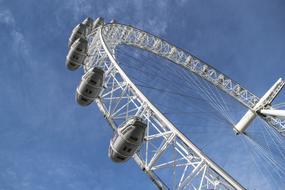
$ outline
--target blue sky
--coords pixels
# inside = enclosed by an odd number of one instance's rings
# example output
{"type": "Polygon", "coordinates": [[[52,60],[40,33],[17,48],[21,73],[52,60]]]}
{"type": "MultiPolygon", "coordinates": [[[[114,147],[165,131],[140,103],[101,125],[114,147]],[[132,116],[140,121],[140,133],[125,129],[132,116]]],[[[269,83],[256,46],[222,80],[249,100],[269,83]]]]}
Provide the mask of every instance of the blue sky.
{"type": "MultiPolygon", "coordinates": [[[[2,47],[0,59],[0,85],[1,89],[0,114],[0,190],[69,189],[93,190],[100,189],[156,189],[148,178],[132,161],[122,165],[116,165],[107,158],[107,149],[112,133],[95,105],[84,108],[78,106],[74,100],[75,88],[83,71],[68,72],[64,65],[68,38],[73,27],[88,15],[94,18],[101,16],[108,20],[115,19],[120,22],[133,25],[162,37],[182,48],[188,50],[233,78],[260,97],[279,77],[285,78],[285,67],[284,63],[285,55],[285,2],[280,0],[264,1],[266,0],[236,1],[221,0],[211,1],[178,0],[174,1],[129,0],[123,1],[113,0],[105,1],[71,0],[66,1],[32,0],[23,1],[5,0],[0,0],[0,43],[2,47]]],[[[271,189],[277,185],[270,182],[260,182],[259,173],[253,171],[249,182],[245,179],[249,176],[240,171],[232,172],[239,175],[242,182],[252,189],[271,189]]],[[[214,157],[225,156],[228,152],[212,153],[214,157]]],[[[279,101],[284,101],[284,94],[279,101]]],[[[227,167],[232,168],[230,162],[227,167]]]]}

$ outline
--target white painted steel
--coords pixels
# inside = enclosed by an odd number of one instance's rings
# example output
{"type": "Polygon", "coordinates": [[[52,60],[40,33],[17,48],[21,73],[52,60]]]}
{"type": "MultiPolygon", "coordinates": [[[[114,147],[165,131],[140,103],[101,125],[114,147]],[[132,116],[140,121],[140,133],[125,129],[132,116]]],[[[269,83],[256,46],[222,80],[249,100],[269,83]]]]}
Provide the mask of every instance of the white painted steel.
{"type": "MultiPolygon", "coordinates": [[[[105,72],[104,86],[105,88],[96,102],[100,110],[111,126],[115,130],[130,117],[135,116],[141,117],[147,122],[148,126],[144,143],[139,151],[132,157],[139,166],[151,179],[160,189],[167,189],[171,188],[176,189],[246,189],[241,185],[227,173],[210,159],[170,122],[138,89],[127,76],[118,64],[114,55],[116,47],[123,43],[137,47],[139,43],[143,41],[141,38],[147,37],[149,34],[128,26],[116,24],[108,24],[95,30],[88,36],[89,46],[88,54],[91,55],[85,60],[84,71],[86,72],[94,67],[101,67],[105,72]],[[170,183],[160,172],[161,170],[166,171],[170,171],[169,175],[177,179],[170,183]],[[129,38],[133,30],[141,31],[137,34],[138,39],[134,39],[130,41],[122,41],[128,36],[129,38]],[[131,30],[120,30],[120,27],[127,27],[131,30]],[[179,173],[177,168],[183,168],[182,172],[179,173]]],[[[172,47],[167,54],[167,59],[174,59],[178,50],[172,47]]],[[[152,45],[156,47],[160,46],[160,39],[155,37],[157,40],[152,45]]],[[[140,48],[150,51],[148,48],[140,48]]],[[[204,68],[204,73],[208,70],[204,68]]]]}
{"type": "Polygon", "coordinates": [[[256,111],[259,110],[267,105],[270,105],[274,99],[278,94],[284,85],[284,80],[283,82],[282,78],[279,78],[275,83],[265,94],[257,103],[254,107],[253,109],[256,111]]]}
{"type": "Polygon", "coordinates": [[[285,119],[285,110],[279,110],[267,109],[263,109],[259,111],[261,112],[259,113],[266,115],[268,115],[281,118],[284,119],[285,119]]]}
{"type": "MultiPolygon", "coordinates": [[[[242,133],[248,128],[251,123],[255,118],[256,117],[259,110],[271,104],[274,99],[278,94],[282,88],[284,84],[284,81],[280,78],[279,80],[275,82],[275,83],[265,94],[256,104],[253,108],[254,109],[249,109],[239,122],[234,126],[234,130],[237,134],[242,133]]],[[[266,113],[265,115],[267,115],[266,113]]]]}
{"type": "MultiPolygon", "coordinates": [[[[205,63],[189,53],[182,50],[157,37],[133,27],[116,23],[113,23],[94,29],[88,37],[89,45],[88,57],[85,61],[84,70],[85,72],[94,67],[100,67],[104,69],[105,73],[105,90],[102,91],[100,98],[95,101],[112,128],[116,130],[119,125],[133,115],[139,116],[148,122],[148,130],[146,134],[144,146],[145,150],[142,149],[132,157],[139,166],[151,179],[160,189],[167,189],[171,187],[164,181],[158,172],[163,168],[170,168],[175,171],[179,167],[184,167],[176,184],[171,186],[175,189],[183,189],[187,188],[202,189],[206,187],[214,189],[245,189],[242,186],[221,168],[212,161],[201,151],[169,121],[160,112],[157,108],[153,106],[131,81],[119,66],[114,55],[117,46],[124,44],[148,51],[173,62],[179,65],[216,86],[248,108],[249,110],[242,120],[240,124],[247,127],[250,122],[255,118],[257,109],[261,109],[272,101],[284,85],[284,81],[280,79],[272,88],[273,90],[269,90],[264,97],[260,99],[224,74],[205,63]],[[176,158],[167,161],[163,158],[171,147],[175,153],[176,158]],[[156,148],[152,149],[151,146],[158,139],[161,141],[156,148]]],[[[284,120],[270,116],[259,115],[284,136],[285,134],[285,124],[284,120]]],[[[178,175],[174,171],[170,175],[178,175]]]]}
{"type": "MultiPolygon", "coordinates": [[[[179,65],[216,86],[221,90],[238,101],[247,108],[251,110],[255,111],[254,108],[259,101],[259,97],[258,97],[224,74],[186,51],[181,49],[174,46],[162,39],[146,32],[135,28],[131,26],[117,23],[112,24],[106,24],[103,29],[103,32],[108,42],[113,44],[113,47],[111,51],[113,51],[117,45],[124,44],[146,50],[158,56],[162,57],[171,61],[174,63],[179,65]]],[[[258,115],[263,119],[272,127],[285,137],[285,120],[278,118],[270,116],[258,115]]],[[[93,65],[88,63],[85,67],[86,70],[93,65]]],[[[282,88],[284,84],[284,81],[282,81],[278,88],[282,88]]],[[[92,36],[96,33],[97,29],[96,29],[89,35],[92,36]]],[[[274,99],[276,94],[272,94],[271,98],[274,99]]],[[[102,58],[96,57],[97,61],[98,61],[102,58]]],[[[92,56],[93,61],[95,58],[92,56]]],[[[87,58],[87,64],[89,61],[87,58]]]]}
{"type": "Polygon", "coordinates": [[[257,115],[255,111],[250,110],[249,109],[246,113],[241,119],[234,127],[233,129],[237,135],[238,134],[243,133],[249,126],[254,119],[255,119],[257,115]]]}
{"type": "MultiPolygon", "coordinates": [[[[249,110],[242,120],[241,126],[247,126],[256,116],[258,110],[264,108],[270,109],[269,105],[284,85],[284,81],[280,79],[264,97],[260,99],[237,83],[216,69],[200,60],[191,54],[166,42],[166,41],[146,32],[127,25],[114,23],[112,24],[107,24],[98,28],[94,28],[88,36],[89,47],[88,50],[88,56],[85,61],[84,68],[85,72],[95,67],[100,67],[105,71],[104,84],[104,88],[96,102],[100,110],[104,115],[111,127],[115,130],[125,121],[132,116],[138,116],[143,118],[148,124],[144,143],[141,148],[133,157],[134,160],[139,166],[161,190],[170,188],[177,189],[243,189],[245,188],[241,185],[221,168],[211,160],[201,151],[183,134],[148,100],[132,82],[120,67],[116,60],[115,53],[117,46],[124,44],[145,50],[179,65],[198,76],[216,86],[224,92],[232,97],[249,109],[249,110]],[[163,169],[168,169],[176,180],[172,184],[168,184],[169,180],[163,180],[164,176],[159,173],[163,169]],[[178,170],[179,166],[182,170],[179,174],[178,170]],[[169,154],[170,149],[174,154],[169,154]]],[[[285,137],[285,120],[260,113],[260,116],[265,120],[281,134],[285,137]]]]}

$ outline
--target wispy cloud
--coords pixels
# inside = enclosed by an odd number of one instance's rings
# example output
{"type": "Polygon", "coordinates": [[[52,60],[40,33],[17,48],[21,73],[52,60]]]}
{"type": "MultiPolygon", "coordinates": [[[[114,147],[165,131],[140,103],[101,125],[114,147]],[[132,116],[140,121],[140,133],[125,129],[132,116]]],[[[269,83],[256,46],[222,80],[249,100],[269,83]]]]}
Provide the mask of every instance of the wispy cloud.
{"type": "Polygon", "coordinates": [[[67,5],[66,3],[67,8],[71,9],[73,14],[74,19],[77,19],[81,17],[82,15],[90,13],[92,9],[91,4],[86,0],[73,0],[71,1],[67,1],[67,5]]]}
{"type": "Polygon", "coordinates": [[[132,2],[132,7],[133,5],[134,9],[135,18],[138,22],[137,26],[144,29],[145,30],[153,33],[157,35],[164,35],[168,26],[167,10],[170,8],[166,1],[158,1],[146,3],[145,2],[140,0],[137,0],[132,2]],[[150,7],[145,6],[147,4],[151,4],[154,6],[150,7]]]}
{"type": "Polygon", "coordinates": [[[30,49],[29,45],[24,36],[22,33],[17,31],[18,30],[13,30],[11,34],[13,41],[13,45],[15,53],[21,54],[19,55],[23,58],[25,59],[23,60],[29,61],[27,60],[28,58],[30,62],[30,49]]]}
{"type": "Polygon", "coordinates": [[[14,26],[15,24],[15,20],[10,10],[4,9],[0,9],[0,23],[5,24],[9,24],[7,25],[14,26]]]}
{"type": "Polygon", "coordinates": [[[187,0],[176,0],[177,4],[180,6],[182,6],[186,4],[187,2],[187,0]]]}
{"type": "Polygon", "coordinates": [[[25,87],[24,82],[32,81],[32,74],[35,70],[36,65],[31,53],[32,47],[30,43],[25,36],[17,22],[13,13],[10,9],[3,7],[0,10],[0,24],[6,25],[5,37],[1,39],[7,44],[8,48],[5,50],[7,51],[5,57],[12,61],[4,62],[2,65],[1,73],[1,77],[6,75],[7,70],[11,70],[15,74],[17,74],[18,81],[10,79],[8,83],[3,83],[2,86],[9,94],[18,94],[20,89],[21,93],[21,97],[16,100],[13,100],[14,103],[16,101],[23,106],[27,106],[29,109],[30,101],[30,97],[29,99],[30,94],[29,90],[25,87]]]}
{"type": "Polygon", "coordinates": [[[20,56],[25,60],[29,59],[30,57],[29,49],[29,44],[22,33],[17,30],[17,24],[15,19],[12,13],[9,9],[2,8],[1,10],[0,8],[0,23],[8,25],[11,31],[10,34],[12,44],[14,53],[19,55],[20,56]]]}
{"type": "Polygon", "coordinates": [[[149,19],[144,22],[140,22],[138,25],[138,27],[141,27],[145,29],[143,30],[149,31],[157,35],[164,35],[166,32],[167,26],[168,28],[168,23],[165,21],[158,19],[150,19],[152,18],[149,19]]]}
{"type": "MultiPolygon", "coordinates": [[[[135,26],[142,28],[157,35],[165,34],[168,24],[168,20],[167,15],[168,11],[171,7],[167,2],[161,1],[154,2],[137,0],[131,1],[127,0],[123,3],[119,1],[114,0],[102,3],[98,2],[97,1],[95,5],[90,3],[86,0],[71,0],[64,3],[65,5],[63,9],[68,11],[72,15],[72,19],[77,21],[81,18],[87,16],[101,16],[107,20],[115,19],[119,22],[124,22],[130,24],[135,23],[135,26]],[[151,8],[148,4],[152,4],[151,8]]],[[[58,11],[58,15],[62,15],[62,9],[58,11]]],[[[58,16],[59,19],[62,16],[58,16]]]]}

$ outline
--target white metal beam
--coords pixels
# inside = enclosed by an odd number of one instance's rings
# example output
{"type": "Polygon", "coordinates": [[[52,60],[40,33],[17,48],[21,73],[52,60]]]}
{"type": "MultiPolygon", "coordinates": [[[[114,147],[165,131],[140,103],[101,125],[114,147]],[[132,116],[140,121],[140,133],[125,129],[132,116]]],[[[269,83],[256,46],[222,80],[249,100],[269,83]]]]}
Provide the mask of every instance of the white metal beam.
{"type": "MultiPolygon", "coordinates": [[[[119,66],[111,53],[111,52],[105,41],[105,37],[108,39],[103,32],[100,32],[100,39],[102,43],[102,45],[107,54],[110,61],[114,66],[115,69],[120,73],[120,77],[126,82],[133,93],[133,94],[137,96],[141,103],[147,105],[148,109],[152,112],[162,125],[172,131],[174,135],[178,138],[190,149],[199,157],[204,160],[205,164],[209,167],[224,180],[226,180],[222,183],[226,183],[230,186],[236,189],[245,189],[241,185],[222,169],[211,160],[200,150],[185,136],[156,108],[140,91],[127,76],[124,72],[119,66]]],[[[159,155],[158,157],[155,157],[155,159],[159,159],[159,155]]],[[[146,168],[149,169],[151,168],[146,168]]]]}
{"type": "MultiPolygon", "coordinates": [[[[256,105],[259,101],[259,97],[258,97],[224,74],[191,54],[181,49],[174,46],[162,39],[146,32],[135,28],[131,26],[117,23],[113,24],[106,24],[102,29],[106,40],[109,44],[109,49],[115,48],[119,44],[124,44],[136,47],[148,51],[173,62],[179,65],[216,86],[221,90],[238,101],[243,105],[251,110],[253,110],[256,105]],[[111,44],[114,47],[110,47],[111,44]]],[[[271,116],[264,117],[260,115],[267,123],[275,129],[282,135],[285,137],[285,120],[279,118],[277,119],[271,116]]],[[[272,99],[274,99],[275,95],[271,95],[272,99]]]]}
{"type": "Polygon", "coordinates": [[[223,74],[190,54],[150,34],[127,25],[115,24],[108,24],[88,36],[90,43],[88,52],[91,56],[86,59],[84,67],[84,72],[95,67],[103,67],[105,74],[104,89],[101,96],[96,100],[97,105],[112,128],[115,130],[125,121],[134,114],[140,116],[148,122],[148,128],[147,135],[144,143],[141,148],[133,157],[135,161],[139,166],[151,179],[160,189],[167,189],[170,187],[177,187],[182,184],[197,189],[201,189],[201,187],[207,187],[213,189],[243,189],[245,188],[241,185],[221,168],[211,160],[182,133],[151,103],[132,82],[123,71],[118,64],[114,55],[115,49],[121,43],[141,48],[178,64],[215,85],[228,94],[235,98],[247,107],[253,107],[258,99],[257,97],[223,74]],[[172,169],[171,175],[175,178],[172,185],[166,183],[170,182],[163,179],[159,172],[168,169],[172,169]],[[193,175],[197,169],[198,163],[203,163],[203,169],[202,175],[193,175]],[[179,159],[174,159],[167,154],[172,151],[174,155],[179,155],[179,159]],[[174,170],[178,167],[182,168],[181,172],[174,170]],[[168,142],[163,144],[159,149],[161,142],[168,142]],[[195,184],[190,182],[195,180],[195,184]],[[172,165],[173,163],[173,167],[166,167],[172,165]],[[142,148],[145,144],[145,149],[142,148]],[[174,146],[167,146],[170,144],[174,146]]]}
{"type": "Polygon", "coordinates": [[[248,110],[244,116],[241,119],[234,127],[234,130],[237,134],[242,133],[246,130],[257,115],[258,111],[260,111],[260,109],[262,109],[266,106],[271,104],[274,99],[278,94],[284,85],[285,84],[283,80],[280,78],[265,94],[256,104],[253,108],[253,109],[248,110]]]}
{"type": "Polygon", "coordinates": [[[281,110],[267,109],[263,109],[259,111],[261,112],[260,113],[264,115],[268,115],[276,117],[283,119],[285,119],[285,110],[281,110]]]}

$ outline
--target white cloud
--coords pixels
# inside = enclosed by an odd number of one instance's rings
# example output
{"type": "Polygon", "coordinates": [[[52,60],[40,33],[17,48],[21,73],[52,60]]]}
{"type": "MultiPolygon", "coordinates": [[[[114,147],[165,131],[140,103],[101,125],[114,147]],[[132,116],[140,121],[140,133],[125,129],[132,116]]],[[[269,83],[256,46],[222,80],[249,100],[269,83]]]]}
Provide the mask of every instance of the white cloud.
{"type": "Polygon", "coordinates": [[[25,60],[29,58],[30,58],[30,53],[29,48],[30,50],[28,43],[25,39],[23,34],[15,30],[13,30],[11,34],[11,35],[13,39],[13,46],[15,53],[19,53],[25,60]]]}
{"type": "Polygon", "coordinates": [[[8,25],[11,31],[10,34],[12,47],[14,53],[22,58],[25,63],[31,63],[30,48],[29,43],[25,38],[25,37],[17,28],[17,24],[15,18],[13,14],[9,9],[5,8],[1,8],[0,11],[0,23],[8,25]]]}
{"type": "Polygon", "coordinates": [[[168,25],[166,16],[168,7],[166,2],[162,1],[154,1],[156,2],[139,0],[131,1],[130,0],[123,3],[119,1],[109,2],[106,9],[100,9],[99,12],[100,15],[104,15],[112,19],[116,19],[120,22],[127,22],[127,24],[135,23],[134,27],[138,27],[149,32],[159,35],[165,34],[168,25]],[[122,18],[125,20],[118,20],[118,18],[122,18]],[[149,4],[152,4],[152,6],[148,7],[149,4]],[[152,11],[156,9],[158,11],[152,11]],[[126,17],[122,17],[123,14],[126,17]]]}
{"type": "Polygon", "coordinates": [[[9,10],[5,9],[0,9],[0,23],[7,24],[11,26],[14,26],[15,24],[15,20],[12,14],[9,10]]]}
{"type": "Polygon", "coordinates": [[[181,6],[182,6],[186,4],[187,2],[187,0],[178,0],[176,1],[180,7],[181,6]]]}
{"type": "Polygon", "coordinates": [[[113,6],[109,6],[107,9],[108,16],[109,14],[112,18],[113,17],[117,14],[118,14],[118,10],[113,6]]]}
{"type": "Polygon", "coordinates": [[[76,19],[81,18],[79,17],[83,14],[87,15],[85,14],[90,14],[92,9],[91,4],[86,0],[72,0],[70,1],[66,1],[65,8],[66,8],[72,11],[73,14],[73,18],[76,19]]]}
{"type": "Polygon", "coordinates": [[[157,10],[158,11],[154,11],[156,15],[147,14],[147,7],[143,6],[145,5],[143,1],[137,0],[133,3],[133,5],[135,10],[136,19],[140,21],[138,25],[138,27],[140,27],[145,30],[153,33],[157,35],[162,35],[166,33],[166,29],[168,25],[167,20],[167,11],[168,7],[166,1],[158,1],[147,3],[149,4],[153,4],[152,8],[157,10]]]}
{"type": "Polygon", "coordinates": [[[166,33],[166,29],[168,25],[167,22],[159,19],[150,19],[152,18],[149,19],[144,22],[139,23],[139,27],[141,26],[144,30],[149,31],[157,35],[162,35],[166,33]]]}
{"type": "Polygon", "coordinates": [[[82,16],[91,16],[92,14],[92,12],[96,12],[96,10],[93,10],[91,4],[87,1],[89,0],[70,0],[68,1],[63,1],[61,5],[54,10],[55,11],[56,23],[57,27],[63,29],[65,26],[66,28],[66,15],[68,15],[68,18],[72,23],[77,22],[81,19],[82,19],[82,16]],[[67,14],[64,13],[69,13],[67,14]]]}
{"type": "Polygon", "coordinates": [[[135,26],[153,33],[157,35],[161,35],[165,34],[168,23],[167,15],[169,7],[168,3],[164,1],[155,1],[153,2],[149,0],[145,2],[141,0],[127,0],[123,2],[115,0],[102,3],[91,3],[87,0],[71,0],[64,3],[64,8],[57,11],[57,17],[58,25],[60,26],[61,20],[60,16],[63,9],[71,13],[73,20],[78,20],[84,16],[100,16],[104,17],[108,21],[107,19],[115,19],[119,22],[126,22],[126,24],[136,23],[135,26]],[[149,4],[152,4],[152,6],[148,7],[149,4]],[[118,19],[123,18],[123,21],[118,19]],[[158,11],[152,11],[156,9],[158,11]]]}

